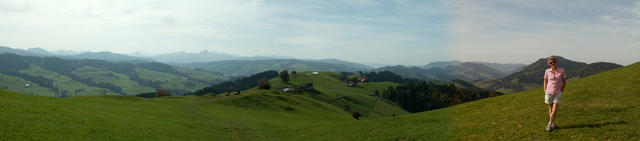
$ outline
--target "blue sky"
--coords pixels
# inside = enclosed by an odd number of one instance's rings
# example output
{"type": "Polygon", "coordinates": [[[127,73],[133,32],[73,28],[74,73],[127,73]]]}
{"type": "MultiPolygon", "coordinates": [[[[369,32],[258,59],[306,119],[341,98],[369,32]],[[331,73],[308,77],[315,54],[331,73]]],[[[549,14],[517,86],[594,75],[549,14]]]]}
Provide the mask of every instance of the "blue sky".
{"type": "Polygon", "coordinates": [[[572,1],[517,1],[495,0],[474,1],[470,0],[432,1],[390,0],[386,1],[366,0],[326,0],[322,1],[221,0],[160,1],[154,0],[95,0],[77,1],[69,0],[47,1],[17,0],[0,0],[0,45],[16,48],[28,48],[39,47],[49,50],[106,51],[122,53],[140,52],[150,54],[177,52],[197,52],[204,50],[247,56],[262,55],[290,56],[302,59],[314,59],[333,58],[357,62],[412,65],[421,65],[435,61],[451,60],[511,63],[529,63],[548,55],[560,55],[577,61],[588,62],[607,61],[626,65],[640,60],[640,32],[640,1],[592,1],[588,0],[572,1]]]}

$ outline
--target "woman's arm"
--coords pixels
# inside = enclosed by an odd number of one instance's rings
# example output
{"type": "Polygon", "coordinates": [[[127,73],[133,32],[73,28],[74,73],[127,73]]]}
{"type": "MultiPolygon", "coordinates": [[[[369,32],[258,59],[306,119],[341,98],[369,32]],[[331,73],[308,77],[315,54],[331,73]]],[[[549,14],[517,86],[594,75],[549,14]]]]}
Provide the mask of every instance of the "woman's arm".
{"type": "Polygon", "coordinates": [[[566,78],[562,78],[563,84],[561,90],[563,92],[565,88],[566,84],[566,78]]]}
{"type": "Polygon", "coordinates": [[[548,80],[546,77],[544,80],[544,83],[543,87],[545,92],[546,92],[547,82],[548,84],[548,80]]]}

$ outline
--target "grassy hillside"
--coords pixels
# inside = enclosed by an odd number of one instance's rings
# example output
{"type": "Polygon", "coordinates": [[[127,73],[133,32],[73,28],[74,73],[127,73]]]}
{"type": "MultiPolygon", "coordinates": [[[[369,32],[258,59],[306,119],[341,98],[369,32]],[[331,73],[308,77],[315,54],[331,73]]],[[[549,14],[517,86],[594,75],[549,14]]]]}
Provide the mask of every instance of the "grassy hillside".
{"type": "Polygon", "coordinates": [[[26,95],[0,90],[0,138],[8,140],[153,140],[216,140],[285,139],[298,134],[301,130],[296,131],[300,126],[319,125],[328,124],[334,122],[354,120],[341,110],[330,105],[302,96],[273,94],[267,91],[254,91],[245,93],[241,96],[231,97],[222,96],[216,97],[198,97],[192,96],[149,99],[125,96],[93,96],[62,98],[52,98],[26,95]]]}
{"type": "MultiPolygon", "coordinates": [[[[559,110],[557,122],[559,129],[552,132],[543,131],[548,118],[541,88],[537,89],[490,98],[426,112],[388,117],[354,120],[340,108],[311,98],[312,93],[299,94],[252,90],[244,91],[241,95],[223,96],[205,96],[167,97],[150,99],[122,96],[95,96],[60,98],[55,98],[26,95],[0,90],[0,137],[7,140],[204,140],[452,140],[632,140],[640,137],[640,102],[640,62],[632,65],[569,82],[559,110]]],[[[334,81],[331,75],[322,74],[316,78],[302,74],[293,76],[291,84],[304,83],[307,78],[315,80],[319,93],[329,94],[332,89],[342,89],[337,91],[367,91],[378,86],[365,86],[351,90],[325,86],[320,83],[334,81]]],[[[279,83],[277,79],[270,80],[275,87],[283,87],[289,84],[279,83]]]]}
{"type": "Polygon", "coordinates": [[[542,89],[537,89],[490,98],[462,104],[447,108],[391,118],[383,118],[357,122],[346,122],[317,127],[310,126],[305,129],[318,139],[329,139],[340,135],[346,139],[399,140],[432,139],[481,140],[627,140],[640,138],[640,101],[640,62],[629,66],[598,74],[568,83],[557,117],[558,130],[549,133],[543,130],[548,120],[548,111],[547,106],[543,101],[543,94],[542,89]],[[337,129],[341,132],[330,132],[337,129]]]}
{"type": "MultiPolygon", "coordinates": [[[[114,91],[104,88],[97,87],[88,85],[88,84],[75,80],[69,76],[48,70],[35,65],[30,65],[29,68],[23,69],[19,72],[31,76],[37,76],[51,80],[52,80],[52,87],[48,87],[49,91],[41,92],[34,92],[35,95],[43,95],[47,96],[52,95],[66,94],[69,96],[75,96],[91,94],[117,94],[114,91]],[[44,93],[46,92],[56,92],[54,93],[44,93]]],[[[27,83],[34,84],[39,84],[33,82],[27,81],[27,83]]],[[[29,87],[24,87],[23,89],[32,89],[29,87]]],[[[13,83],[19,83],[18,81],[13,83]]]]}
{"type": "Polygon", "coordinates": [[[360,87],[347,87],[346,82],[337,79],[343,75],[331,72],[320,72],[320,75],[310,75],[311,72],[301,72],[301,73],[289,75],[291,80],[287,83],[283,83],[280,78],[275,78],[270,81],[273,87],[272,90],[280,91],[286,87],[295,87],[295,86],[307,83],[313,83],[315,91],[306,91],[298,94],[322,101],[344,109],[345,105],[348,105],[350,111],[357,111],[363,115],[363,118],[371,118],[391,116],[394,114],[398,115],[409,113],[394,103],[380,97],[374,97],[374,91],[377,90],[381,91],[386,87],[400,85],[396,83],[384,82],[371,82],[358,84],[360,87]]]}
{"type": "Polygon", "coordinates": [[[21,56],[13,54],[0,54],[0,88],[27,94],[47,96],[67,97],[72,96],[97,95],[133,95],[148,92],[152,92],[159,88],[169,90],[176,94],[180,95],[184,93],[191,92],[209,85],[228,80],[228,79],[221,74],[195,69],[180,68],[156,62],[135,64],[131,63],[120,63],[97,60],[68,60],[52,57],[37,57],[21,56]],[[30,87],[25,87],[25,84],[30,84],[30,87]]]}

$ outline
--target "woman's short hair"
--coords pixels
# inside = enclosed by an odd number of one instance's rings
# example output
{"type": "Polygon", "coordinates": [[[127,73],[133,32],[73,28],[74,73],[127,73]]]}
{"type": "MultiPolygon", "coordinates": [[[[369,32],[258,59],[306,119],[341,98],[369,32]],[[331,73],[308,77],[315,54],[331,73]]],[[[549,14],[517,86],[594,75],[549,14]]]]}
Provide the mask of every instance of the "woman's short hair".
{"type": "Polygon", "coordinates": [[[552,61],[555,62],[557,62],[556,58],[554,57],[556,56],[551,56],[547,58],[547,61],[548,63],[552,61]]]}

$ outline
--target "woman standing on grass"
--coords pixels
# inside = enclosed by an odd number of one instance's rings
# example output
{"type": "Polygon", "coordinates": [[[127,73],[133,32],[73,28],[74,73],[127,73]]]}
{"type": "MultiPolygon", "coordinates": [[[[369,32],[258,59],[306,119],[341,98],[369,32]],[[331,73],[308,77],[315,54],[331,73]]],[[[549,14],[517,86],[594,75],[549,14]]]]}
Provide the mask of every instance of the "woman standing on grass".
{"type": "Polygon", "coordinates": [[[546,69],[544,77],[545,104],[548,104],[549,112],[549,117],[550,115],[549,121],[546,127],[546,131],[550,131],[556,128],[556,123],[554,122],[556,115],[557,110],[562,96],[562,94],[566,85],[566,77],[565,70],[557,67],[557,62],[556,57],[552,56],[547,58],[547,62],[550,67],[549,69],[546,69]]]}

